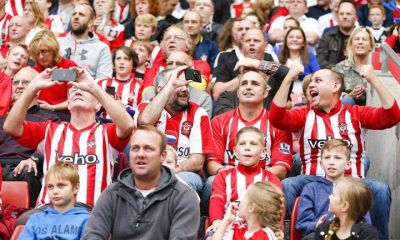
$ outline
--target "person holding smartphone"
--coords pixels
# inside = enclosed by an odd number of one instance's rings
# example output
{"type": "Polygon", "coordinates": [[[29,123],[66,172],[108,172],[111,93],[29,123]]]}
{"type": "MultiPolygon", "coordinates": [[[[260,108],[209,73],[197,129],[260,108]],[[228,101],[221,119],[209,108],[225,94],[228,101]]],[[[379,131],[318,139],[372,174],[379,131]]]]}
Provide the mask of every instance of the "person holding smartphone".
{"type": "MultiPolygon", "coordinates": [[[[133,129],[133,120],[119,103],[111,97],[97,84],[86,70],[76,69],[76,80],[68,83],[71,87],[68,91],[68,108],[71,113],[71,122],[36,122],[24,121],[30,104],[40,91],[50,88],[60,83],[60,81],[52,81],[54,69],[46,69],[32,80],[20,98],[14,105],[4,123],[4,130],[8,133],[21,145],[31,149],[36,149],[44,155],[43,168],[43,175],[54,164],[58,161],[67,161],[73,163],[78,170],[80,176],[84,176],[81,180],[81,189],[77,196],[77,201],[93,206],[102,192],[112,181],[112,177],[115,160],[127,144],[133,129]],[[96,110],[102,105],[112,119],[113,123],[103,124],[96,122],[96,110]]],[[[50,202],[43,185],[39,196],[37,204],[45,204],[50,202]]],[[[17,167],[19,169],[24,168],[26,164],[21,162],[17,167]]]]}

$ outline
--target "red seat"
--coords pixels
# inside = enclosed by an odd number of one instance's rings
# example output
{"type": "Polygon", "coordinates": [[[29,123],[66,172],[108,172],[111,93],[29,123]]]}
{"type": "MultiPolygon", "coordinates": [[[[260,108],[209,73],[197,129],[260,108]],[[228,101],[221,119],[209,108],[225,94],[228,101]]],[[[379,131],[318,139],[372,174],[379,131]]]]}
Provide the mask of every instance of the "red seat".
{"type": "Polygon", "coordinates": [[[298,208],[300,197],[297,197],[294,204],[291,216],[290,227],[290,240],[299,240],[301,239],[301,235],[300,232],[297,231],[295,227],[296,221],[297,220],[298,208]]]}
{"type": "Polygon", "coordinates": [[[3,181],[2,184],[1,193],[1,197],[3,206],[7,204],[12,204],[16,206],[18,208],[25,208],[29,209],[30,207],[29,191],[27,182],[23,181],[3,181]]]}
{"type": "Polygon", "coordinates": [[[17,240],[24,227],[24,225],[18,225],[15,229],[12,235],[10,240],[17,240]]]}

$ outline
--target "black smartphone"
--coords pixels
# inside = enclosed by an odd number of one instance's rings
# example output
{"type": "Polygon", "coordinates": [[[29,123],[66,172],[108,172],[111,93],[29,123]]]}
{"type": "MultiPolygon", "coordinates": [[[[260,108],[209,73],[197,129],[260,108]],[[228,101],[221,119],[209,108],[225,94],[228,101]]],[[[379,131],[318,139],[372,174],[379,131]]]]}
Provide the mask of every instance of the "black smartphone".
{"type": "Polygon", "coordinates": [[[200,71],[196,70],[192,68],[188,68],[184,70],[185,78],[187,80],[194,80],[192,81],[197,82],[201,83],[202,81],[201,75],[200,71]]]}
{"type": "Polygon", "coordinates": [[[112,97],[115,99],[116,97],[116,91],[115,87],[111,86],[107,86],[106,88],[106,92],[112,97]]]}
{"type": "Polygon", "coordinates": [[[52,72],[52,81],[61,81],[65,82],[72,81],[76,81],[77,75],[77,71],[74,69],[53,69],[52,72]]]}

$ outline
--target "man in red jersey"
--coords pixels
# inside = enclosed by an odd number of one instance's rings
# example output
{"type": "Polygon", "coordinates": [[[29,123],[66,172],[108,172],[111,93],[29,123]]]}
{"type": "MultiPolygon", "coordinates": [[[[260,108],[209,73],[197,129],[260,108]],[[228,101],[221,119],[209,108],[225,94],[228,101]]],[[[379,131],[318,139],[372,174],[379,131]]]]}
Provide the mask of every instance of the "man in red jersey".
{"type": "MultiPolygon", "coordinates": [[[[18,101],[13,106],[4,124],[4,130],[10,134],[18,143],[28,148],[36,149],[44,155],[43,171],[44,175],[48,168],[58,161],[68,161],[77,166],[81,180],[81,189],[77,196],[77,201],[93,206],[100,194],[111,182],[114,165],[114,160],[126,145],[133,129],[133,122],[122,106],[105,92],[91,77],[85,70],[79,70],[77,80],[72,85],[68,92],[68,107],[71,113],[71,118],[70,122],[55,123],[51,122],[43,122],[39,123],[24,121],[26,113],[30,104],[40,90],[56,85],[58,81],[51,81],[52,70],[47,69],[33,79],[18,101]],[[101,105],[106,109],[114,123],[103,125],[95,122],[96,111],[101,105]]],[[[42,187],[37,203],[48,203],[49,200],[46,195],[46,188],[42,187]]]]}
{"type": "Polygon", "coordinates": [[[307,97],[310,103],[310,107],[302,108],[297,108],[287,111],[286,104],[290,85],[305,68],[300,64],[296,63],[290,70],[274,98],[270,111],[270,122],[279,129],[294,132],[300,131],[300,155],[302,162],[302,175],[286,179],[282,181],[289,211],[291,211],[296,197],[300,195],[304,185],[315,180],[317,176],[325,176],[319,164],[322,147],[326,140],[333,139],[345,139],[351,147],[351,168],[345,173],[354,177],[363,178],[363,182],[367,184],[373,193],[373,204],[370,211],[372,224],[377,227],[380,233],[380,239],[388,239],[388,227],[391,199],[391,195],[389,187],[386,183],[379,181],[365,178],[364,167],[365,160],[364,129],[384,129],[394,126],[400,122],[400,110],[394,98],[376,76],[372,66],[365,65],[360,68],[360,75],[368,81],[376,91],[383,107],[377,108],[366,106],[357,106],[343,105],[339,99],[344,88],[343,76],[331,70],[323,69],[314,73],[307,88],[307,97]]]}

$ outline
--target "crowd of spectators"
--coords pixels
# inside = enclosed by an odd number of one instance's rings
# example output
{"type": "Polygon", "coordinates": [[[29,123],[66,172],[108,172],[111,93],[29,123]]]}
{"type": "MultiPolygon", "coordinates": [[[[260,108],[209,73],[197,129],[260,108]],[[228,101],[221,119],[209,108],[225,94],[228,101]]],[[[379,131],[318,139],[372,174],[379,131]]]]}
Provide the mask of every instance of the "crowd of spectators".
{"type": "MultiPolygon", "coordinates": [[[[70,196],[94,212],[88,221],[85,239],[114,237],[118,239],[153,239],[158,238],[195,239],[201,216],[209,218],[208,236],[217,231],[220,224],[225,223],[224,212],[228,208],[231,215],[237,211],[249,222],[250,217],[239,211],[252,211],[248,202],[244,210],[232,202],[244,200],[246,189],[255,187],[250,184],[260,181],[270,181],[284,191],[286,206],[286,218],[290,217],[294,202],[307,183],[314,182],[332,170],[327,162],[320,164],[323,145],[329,139],[343,139],[350,147],[350,159],[344,175],[360,178],[369,187],[372,198],[369,222],[377,228],[380,239],[389,239],[389,221],[391,194],[388,184],[378,180],[367,179],[368,161],[378,161],[365,156],[364,129],[385,129],[400,123],[400,110],[394,98],[378,80],[371,66],[371,56],[384,41],[400,53],[400,2],[372,0],[191,0],[0,0],[0,158],[3,181],[28,181],[32,209],[22,216],[18,224],[25,224],[36,211],[46,211],[55,201],[49,193],[44,179],[47,172],[57,161],[67,161],[74,165],[81,181],[71,184],[78,189],[70,196]],[[262,135],[263,141],[238,144],[236,134],[242,129],[251,125],[255,136],[262,135]],[[368,82],[377,92],[383,107],[375,108],[366,106],[366,89],[368,82]],[[252,147],[262,144],[255,168],[246,165],[247,158],[254,157],[252,147]],[[176,163],[170,168],[161,165],[168,159],[166,147],[176,163]],[[67,74],[53,81],[57,73],[67,74]],[[301,166],[292,162],[301,161],[301,166]],[[127,214],[135,215],[130,220],[127,214]]],[[[327,212],[328,196],[324,196],[325,202],[323,212],[327,212]]],[[[314,224],[303,235],[317,230],[314,224]]],[[[333,192],[331,183],[324,194],[333,192]]],[[[325,220],[313,219],[318,225],[325,220]]]]}

